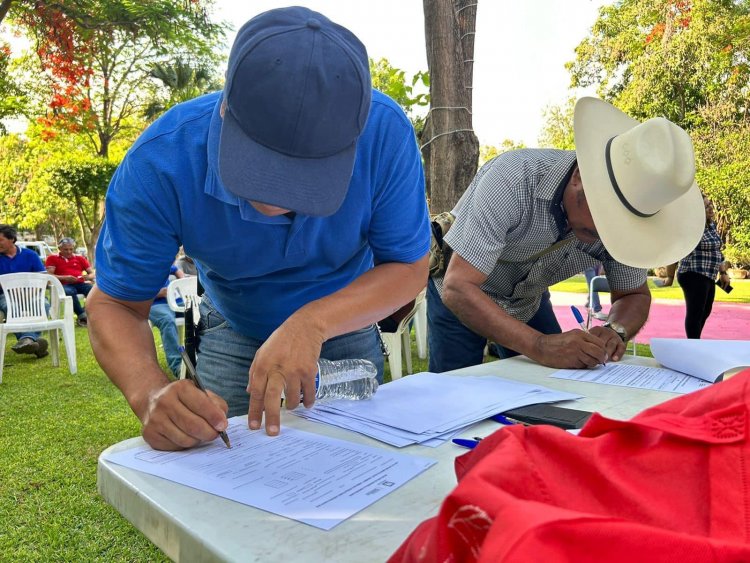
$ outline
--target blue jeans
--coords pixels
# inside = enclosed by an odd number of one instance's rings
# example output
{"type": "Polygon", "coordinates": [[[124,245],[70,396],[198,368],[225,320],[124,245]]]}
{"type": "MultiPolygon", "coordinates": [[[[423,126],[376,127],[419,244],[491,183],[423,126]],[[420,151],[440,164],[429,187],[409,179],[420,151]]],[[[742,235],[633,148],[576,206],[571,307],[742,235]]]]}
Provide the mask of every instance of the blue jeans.
{"type": "MultiPolygon", "coordinates": [[[[17,340],[21,340],[23,338],[30,338],[36,342],[41,335],[41,332],[24,332],[22,333],[15,333],[17,340]]],[[[7,307],[6,298],[3,292],[0,296],[0,310],[7,318],[7,307]]],[[[49,306],[47,303],[47,308],[49,312],[49,306]]]]}
{"type": "Polygon", "coordinates": [[[64,284],[63,287],[65,294],[72,297],[73,307],[74,313],[78,318],[85,317],[85,311],[77,295],[82,294],[86,297],[93,287],[93,284],[87,283],[77,283],[73,284],[64,284]]]}
{"type": "MultiPolygon", "coordinates": [[[[438,373],[480,364],[483,362],[483,353],[487,340],[464,325],[443,303],[432,279],[428,281],[427,300],[427,307],[429,363],[429,371],[438,373]]],[[[526,324],[544,334],[558,334],[562,332],[551,305],[549,292],[545,290],[538,310],[526,324]]],[[[517,356],[518,352],[494,343],[493,349],[501,359],[517,356]]]]}
{"type": "Polygon", "coordinates": [[[171,310],[167,303],[153,303],[149,315],[149,319],[153,325],[157,327],[160,333],[163,347],[168,365],[175,376],[179,376],[181,365],[181,356],[179,350],[178,332],[175,322],[175,312],[171,310]]]}
{"type": "MultiPolygon", "coordinates": [[[[595,312],[600,312],[602,308],[600,303],[598,291],[593,294],[592,303],[589,303],[587,297],[587,304],[586,306],[591,308],[595,312]]],[[[597,267],[593,266],[584,270],[584,274],[587,282],[587,288],[589,288],[591,284],[591,280],[598,275],[597,271],[597,267]]]]}
{"type": "MultiPolygon", "coordinates": [[[[198,328],[199,344],[196,368],[205,386],[226,400],[229,406],[228,417],[247,414],[249,407],[249,396],[246,390],[249,380],[249,369],[255,354],[265,341],[243,335],[232,329],[224,318],[214,307],[208,297],[204,295],[200,305],[201,318],[198,328]]],[[[373,324],[363,329],[332,338],[323,344],[320,357],[334,361],[352,358],[369,360],[377,367],[379,384],[383,381],[384,360],[377,330],[373,324]]]]}

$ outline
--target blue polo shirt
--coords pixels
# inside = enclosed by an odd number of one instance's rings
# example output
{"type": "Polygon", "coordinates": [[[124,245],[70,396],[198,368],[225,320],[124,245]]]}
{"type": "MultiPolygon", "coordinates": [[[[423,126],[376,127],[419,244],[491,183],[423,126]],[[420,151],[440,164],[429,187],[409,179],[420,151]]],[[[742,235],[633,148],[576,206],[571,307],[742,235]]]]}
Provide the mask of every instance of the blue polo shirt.
{"type": "Polygon", "coordinates": [[[29,249],[20,247],[16,245],[16,255],[12,258],[4,254],[0,254],[0,275],[12,273],[31,272],[46,272],[45,267],[37,253],[29,249]]]}
{"type": "Polygon", "coordinates": [[[393,262],[414,263],[429,251],[430,234],[421,159],[411,124],[394,101],[374,90],[369,120],[358,142],[353,177],[341,208],[332,216],[321,218],[302,215],[267,217],[224,188],[218,176],[218,143],[221,121],[219,114],[220,93],[209,94],[174,107],[147,129],[129,151],[113,176],[106,198],[106,217],[97,246],[97,286],[110,296],[125,300],[142,301],[151,299],[162,286],[180,244],[194,260],[207,295],[234,330],[251,337],[265,339],[294,312],[307,303],[342,289],[377,263],[393,262]]]}

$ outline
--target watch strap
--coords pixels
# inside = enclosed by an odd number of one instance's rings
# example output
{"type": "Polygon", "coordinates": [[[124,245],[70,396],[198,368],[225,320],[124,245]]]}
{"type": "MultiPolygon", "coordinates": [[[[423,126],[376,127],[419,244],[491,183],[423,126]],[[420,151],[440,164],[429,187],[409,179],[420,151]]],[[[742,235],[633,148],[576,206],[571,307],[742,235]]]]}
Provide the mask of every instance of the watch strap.
{"type": "Polygon", "coordinates": [[[627,343],[628,337],[627,331],[624,326],[618,323],[608,321],[602,326],[608,328],[609,328],[615,332],[619,336],[623,342],[627,343]]]}

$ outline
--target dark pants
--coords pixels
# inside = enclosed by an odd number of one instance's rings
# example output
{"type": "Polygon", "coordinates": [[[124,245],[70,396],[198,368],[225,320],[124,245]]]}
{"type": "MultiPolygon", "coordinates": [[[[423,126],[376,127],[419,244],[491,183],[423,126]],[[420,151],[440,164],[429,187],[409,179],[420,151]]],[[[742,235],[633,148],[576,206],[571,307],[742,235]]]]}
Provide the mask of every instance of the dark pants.
{"type": "Polygon", "coordinates": [[[93,284],[87,283],[77,283],[73,284],[68,284],[62,285],[66,294],[72,297],[73,307],[75,315],[80,318],[80,317],[85,315],[85,311],[78,298],[78,294],[83,294],[85,298],[93,288],[93,284]]]}
{"type": "MultiPolygon", "coordinates": [[[[429,371],[437,373],[480,364],[483,360],[483,351],[488,339],[469,329],[444,305],[431,278],[428,283],[427,298],[428,343],[429,353],[429,371]]],[[[558,334],[562,332],[551,305],[549,292],[545,292],[535,315],[526,324],[544,334],[558,334]]],[[[515,351],[496,344],[496,351],[501,358],[509,358],[519,354],[515,351]]]]}
{"type": "Polygon", "coordinates": [[[715,296],[715,286],[714,281],[703,275],[695,272],[685,272],[678,274],[677,278],[684,294],[686,305],[685,330],[688,339],[699,339],[706,321],[711,312],[715,296]]]}

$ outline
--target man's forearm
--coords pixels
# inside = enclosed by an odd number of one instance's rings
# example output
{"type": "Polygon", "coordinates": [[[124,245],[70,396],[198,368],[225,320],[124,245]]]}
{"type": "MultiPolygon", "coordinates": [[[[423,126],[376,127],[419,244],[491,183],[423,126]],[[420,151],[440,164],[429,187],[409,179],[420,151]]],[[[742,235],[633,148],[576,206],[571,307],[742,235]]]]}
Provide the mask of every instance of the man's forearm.
{"type": "Polygon", "coordinates": [[[608,315],[608,321],[618,323],[624,326],[630,339],[635,336],[645,323],[648,317],[651,300],[650,294],[638,293],[631,293],[618,298],[614,300],[608,315]]]}
{"type": "Polygon", "coordinates": [[[470,283],[462,283],[458,285],[445,285],[443,293],[443,303],[471,330],[503,346],[532,358],[536,356],[535,349],[537,340],[541,333],[509,315],[478,287],[470,283]]]}
{"type": "Polygon", "coordinates": [[[327,340],[336,336],[362,328],[385,318],[413,299],[426,286],[428,271],[428,258],[425,256],[413,264],[399,263],[386,263],[378,265],[355,280],[348,286],[328,296],[305,305],[294,315],[303,317],[317,327],[323,340],[327,340]]]}
{"type": "Polygon", "coordinates": [[[170,382],[158,364],[153,336],[147,321],[147,311],[142,305],[131,308],[113,299],[94,287],[89,295],[87,302],[87,310],[89,321],[89,336],[94,353],[100,365],[110,379],[123,393],[135,414],[142,420],[151,394],[170,382]]]}
{"type": "Polygon", "coordinates": [[[618,323],[625,327],[629,338],[632,339],[640,330],[647,320],[650,306],[650,297],[636,294],[632,294],[622,298],[613,303],[608,315],[608,321],[618,323]]]}

